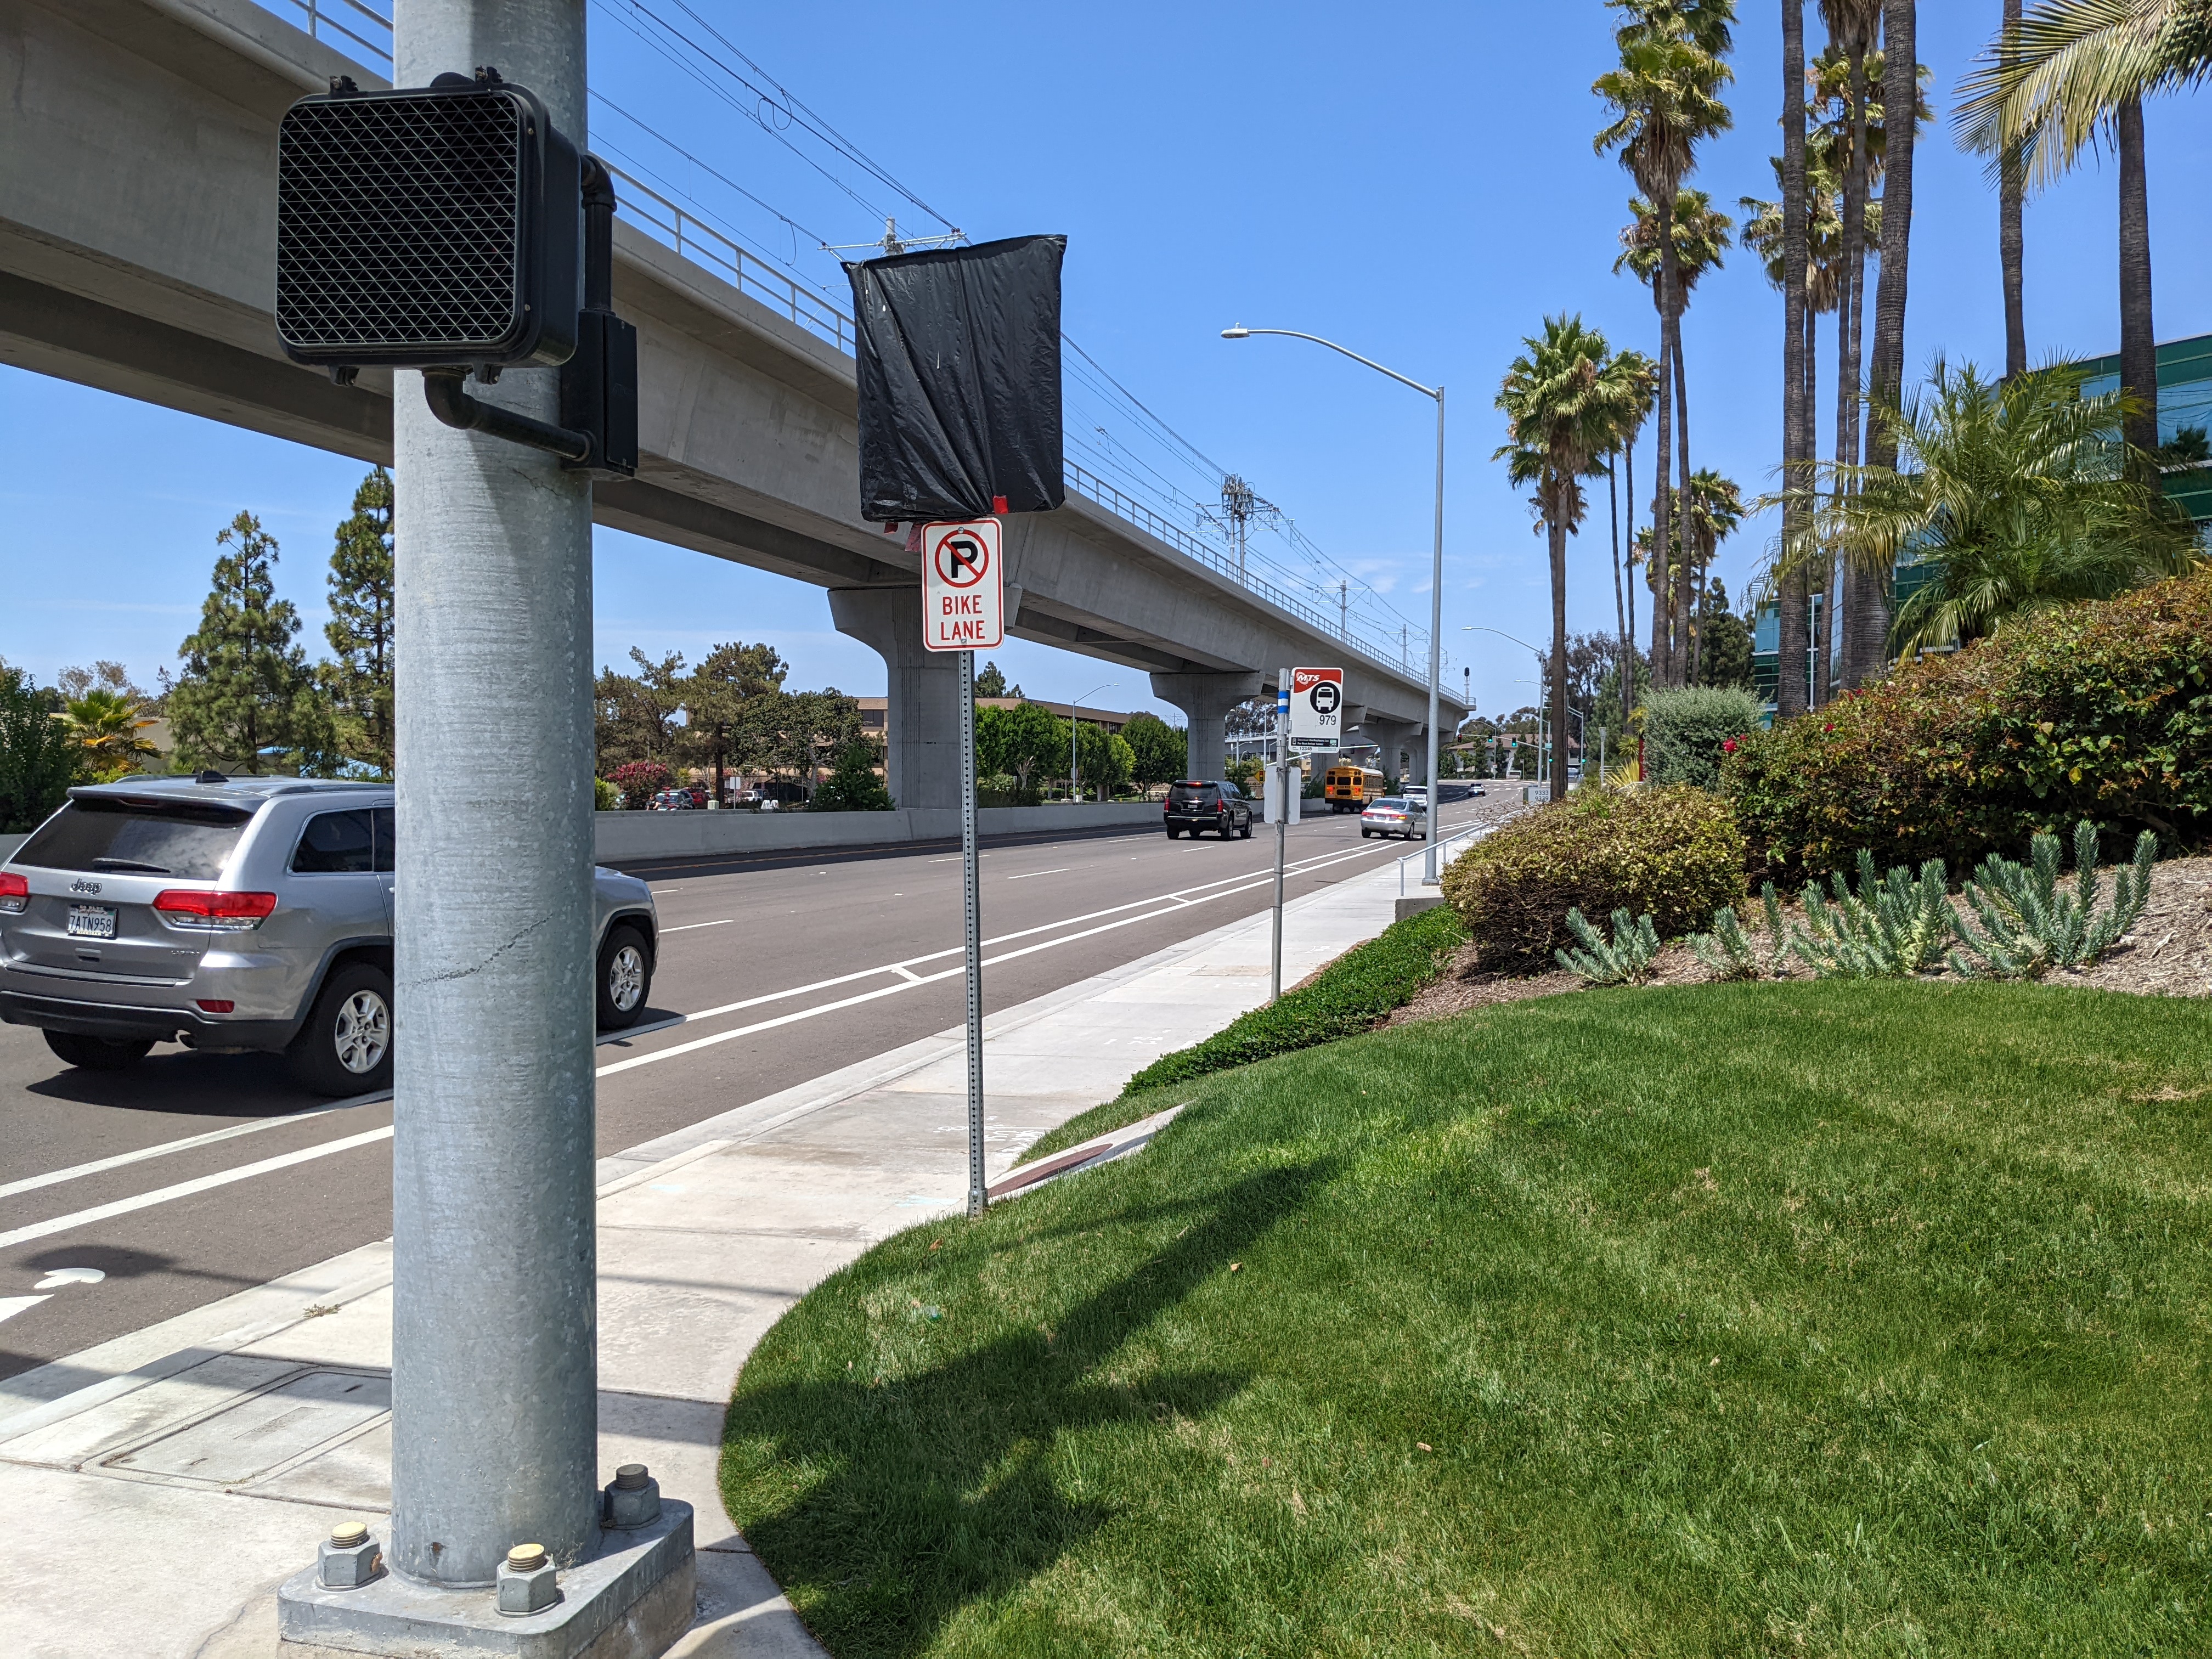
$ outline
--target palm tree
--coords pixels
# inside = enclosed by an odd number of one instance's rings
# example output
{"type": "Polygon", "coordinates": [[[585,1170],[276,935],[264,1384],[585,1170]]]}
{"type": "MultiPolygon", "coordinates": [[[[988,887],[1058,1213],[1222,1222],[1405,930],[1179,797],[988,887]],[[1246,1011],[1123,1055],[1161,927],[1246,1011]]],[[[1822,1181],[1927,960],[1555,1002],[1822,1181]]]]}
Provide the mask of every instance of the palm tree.
{"type": "Polygon", "coordinates": [[[1634,524],[1633,453],[1643,423],[1650,415],[1658,384],[1657,366],[1641,352],[1628,349],[1618,354],[1613,362],[1633,382],[1632,402],[1620,412],[1607,462],[1609,505],[1614,501],[1613,465],[1615,455],[1626,460],[1629,518],[1626,581],[1617,513],[1613,526],[1613,570],[1620,642],[1622,717],[1624,727],[1633,713],[1635,697],[1633,665],[1636,654],[1633,582],[1637,544],[1634,524]]]}
{"type": "Polygon", "coordinates": [[[2142,106],[2144,97],[2192,84],[2212,74],[2212,21],[2199,0],[2046,0],[2004,31],[1962,82],[1954,128],[1962,147],[2002,159],[2008,151],[2018,151],[2027,185],[2045,185],[2075,164],[2083,149],[2108,133],[2115,143],[2118,162],[2121,386],[2136,402],[2129,438],[2141,449],[2157,444],[2156,365],[2142,106]]]}
{"type": "MultiPolygon", "coordinates": [[[[1818,316],[1840,308],[1847,268],[1844,260],[1839,190],[1833,166],[1838,148],[1829,133],[1808,134],[1804,217],[1806,273],[1803,312],[1803,403],[1808,426],[1807,451],[1809,458],[1817,417],[1818,316]]],[[[1741,234],[1744,245],[1762,258],[1770,283],[1782,289],[1787,276],[1783,248],[1784,213],[1780,204],[1745,196],[1739,204],[1747,214],[1741,234]]],[[[1815,669],[1814,702],[1825,701],[1829,692],[1827,667],[1837,584],[1832,575],[1827,579],[1829,598],[1823,608],[1821,635],[1812,648],[1815,669]]],[[[1839,417],[1837,459],[1856,459],[1844,452],[1853,428],[1839,417]]],[[[1873,202],[1863,212],[1866,230],[1878,234],[1880,206],[1873,202]]],[[[1771,158],[1778,182],[1784,171],[1784,157],[1771,158]]]]}
{"type": "Polygon", "coordinates": [[[1553,731],[1563,735],[1553,747],[1551,797],[1562,799],[1567,789],[1566,696],[1566,538],[1579,526],[1586,507],[1582,483],[1647,393],[1640,365],[1613,358],[1602,334],[1585,327],[1579,317],[1546,318],[1542,336],[1524,337],[1525,352],[1510,363],[1495,401],[1508,420],[1509,441],[1492,458],[1509,461],[1511,482],[1534,487],[1533,502],[1547,537],[1553,608],[1552,684],[1549,691],[1553,731]]]}
{"type": "Polygon", "coordinates": [[[2135,410],[2124,392],[2082,397],[2080,371],[2061,364],[1991,382],[1969,364],[1954,370],[1938,359],[1927,390],[1893,407],[1875,406],[1871,419],[1899,465],[1827,470],[1854,487],[1838,495],[1813,538],[1840,546],[1863,570],[1887,572],[1902,555],[1928,578],[1899,610],[1893,642],[1898,654],[1966,643],[2000,629],[2014,615],[2101,597],[2192,567],[2202,556],[2186,515],[2163,494],[2154,457],[2124,439],[2135,410]]]}
{"type": "MultiPolygon", "coordinates": [[[[1708,467],[1694,474],[1679,518],[1687,531],[1688,553],[1683,562],[1689,566],[1701,603],[1708,593],[1710,568],[1720,542],[1738,529],[1746,510],[1740,487],[1708,467]]],[[[1702,608],[1692,626],[1687,683],[1698,684],[1699,651],[1706,619],[1702,608]]]]}
{"type": "MultiPolygon", "coordinates": [[[[1729,128],[1732,118],[1717,94],[1733,76],[1720,58],[1729,47],[1734,0],[1608,0],[1629,19],[1616,33],[1621,65],[1596,80],[1592,88],[1616,113],[1593,141],[1597,154],[1615,150],[1653,207],[1658,221],[1662,394],[1658,406],[1658,487],[1655,493],[1655,526],[1663,544],[1675,419],[1681,418],[1680,472],[1686,483],[1690,471],[1679,321],[1682,292],[1672,224],[1680,184],[1694,167],[1697,144],[1729,128]]],[[[1667,684],[1679,684],[1678,671],[1655,615],[1654,669],[1667,684]]],[[[1677,611],[1687,613],[1686,594],[1677,611]]]]}
{"type": "MultiPolygon", "coordinates": [[[[2028,367],[2024,316],[2024,212],[2025,185],[2022,146],[2015,142],[2000,148],[1998,168],[2001,271],[2006,324],[2008,377],[2024,373],[2028,367]]],[[[2021,0],[2002,0],[1999,49],[2001,53],[2015,49],[2022,17],[2021,0]]]]}
{"type": "MultiPolygon", "coordinates": [[[[1869,378],[1869,401],[1877,407],[1894,407],[1902,386],[1913,181],[1913,152],[1919,104],[1920,65],[1917,58],[1917,0],[1883,0],[1882,108],[1915,110],[1916,119],[1884,125],[1885,161],[1880,262],[1869,378]]],[[[1864,573],[1848,623],[1844,651],[1847,684],[1856,685],[1881,671],[1886,663],[1890,617],[1887,573],[1864,573]]],[[[1887,427],[1877,418],[1868,435],[1865,460],[1869,466],[1894,466],[1897,455],[1887,427]]]]}
{"type": "Polygon", "coordinates": [[[94,688],[65,702],[62,712],[56,714],[83,750],[82,764],[86,772],[118,774],[137,770],[138,760],[160,754],[159,747],[142,733],[157,722],[143,713],[143,703],[112,689],[94,688]]]}
{"type": "MultiPolygon", "coordinates": [[[[1678,192],[1670,223],[1676,267],[1674,339],[1679,346],[1679,321],[1699,279],[1707,270],[1722,267],[1734,228],[1729,216],[1711,208],[1707,192],[1686,187],[1678,192]]],[[[1631,199],[1632,220],[1619,234],[1622,250],[1613,265],[1616,275],[1626,270],[1651,288],[1656,308],[1659,306],[1661,254],[1657,209],[1640,196],[1631,199]]],[[[1655,640],[1662,628],[1669,641],[1669,659],[1680,671],[1687,637],[1686,622],[1672,586],[1656,592],[1655,640]]],[[[1680,431],[1686,453],[1688,423],[1685,368],[1680,350],[1669,354],[1680,431]]],[[[1662,311],[1661,318],[1662,337],[1668,323],[1662,311]]],[[[1663,470],[1658,485],[1667,487],[1663,470]]]]}
{"type": "MultiPolygon", "coordinates": [[[[1813,410],[1805,384],[1812,354],[1807,349],[1808,195],[1802,0],[1783,0],[1784,141],[1781,250],[1784,306],[1784,410],[1783,457],[1783,533],[1786,547],[1802,537],[1809,502],[1813,410]]],[[[1784,560],[1778,586],[1778,665],[1777,705],[1778,715],[1785,718],[1803,711],[1807,690],[1793,665],[1805,659],[1808,647],[1804,572],[1784,560]]]]}

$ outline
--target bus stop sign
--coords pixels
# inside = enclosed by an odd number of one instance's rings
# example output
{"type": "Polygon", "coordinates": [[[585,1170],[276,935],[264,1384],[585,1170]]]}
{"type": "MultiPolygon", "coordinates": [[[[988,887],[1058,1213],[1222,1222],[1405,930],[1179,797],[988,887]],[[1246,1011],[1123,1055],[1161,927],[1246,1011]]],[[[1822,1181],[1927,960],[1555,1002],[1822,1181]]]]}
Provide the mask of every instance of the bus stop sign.
{"type": "Polygon", "coordinates": [[[1344,671],[1340,667],[1295,667],[1291,671],[1289,737],[1293,744],[1334,749],[1341,746],[1344,671]]]}

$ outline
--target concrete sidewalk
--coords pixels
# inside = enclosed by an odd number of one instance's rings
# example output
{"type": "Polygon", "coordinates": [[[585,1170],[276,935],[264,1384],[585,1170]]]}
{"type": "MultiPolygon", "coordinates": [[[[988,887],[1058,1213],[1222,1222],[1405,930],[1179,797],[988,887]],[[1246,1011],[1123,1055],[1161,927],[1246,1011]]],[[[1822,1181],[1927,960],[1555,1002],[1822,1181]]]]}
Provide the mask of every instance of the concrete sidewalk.
{"type": "MultiPolygon", "coordinates": [[[[340,1518],[378,1518],[389,1505],[390,1247],[369,1246],[0,1383],[0,1647],[16,1659],[271,1659],[276,1649],[274,1593],[340,1518]]],[[[884,1237],[963,1208],[966,1185],[964,1042],[956,1029],[603,1159],[599,1167],[600,1458],[603,1480],[622,1462],[641,1462],[697,1512],[699,1620],[674,1651],[685,1656],[794,1656],[822,1653],[721,1511],[715,1479],[722,1413],[738,1369],[760,1336],[808,1288],[884,1237]]],[[[987,1024],[985,1060],[991,1176],[1067,1117],[1116,1095],[1129,1075],[1158,1055],[1204,1037],[1267,998],[1269,917],[1264,913],[1000,1013],[987,1024]]],[[[1400,878],[1389,862],[1296,902],[1285,911],[1284,981],[1291,983],[1390,922],[1400,878]]]]}

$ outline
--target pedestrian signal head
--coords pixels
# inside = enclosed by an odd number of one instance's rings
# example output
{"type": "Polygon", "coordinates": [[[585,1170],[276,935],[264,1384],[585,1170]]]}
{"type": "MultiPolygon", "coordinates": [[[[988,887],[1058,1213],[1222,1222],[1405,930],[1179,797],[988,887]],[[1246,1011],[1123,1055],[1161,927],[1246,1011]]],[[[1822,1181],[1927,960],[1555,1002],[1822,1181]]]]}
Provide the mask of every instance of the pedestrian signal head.
{"type": "Polygon", "coordinates": [[[280,343],[294,362],[334,368],[372,365],[415,368],[564,363],[575,348],[581,296],[582,224],[578,152],[553,126],[538,96],[486,70],[473,77],[445,74],[428,88],[364,94],[342,90],[298,100],[279,124],[276,319],[280,343]]]}

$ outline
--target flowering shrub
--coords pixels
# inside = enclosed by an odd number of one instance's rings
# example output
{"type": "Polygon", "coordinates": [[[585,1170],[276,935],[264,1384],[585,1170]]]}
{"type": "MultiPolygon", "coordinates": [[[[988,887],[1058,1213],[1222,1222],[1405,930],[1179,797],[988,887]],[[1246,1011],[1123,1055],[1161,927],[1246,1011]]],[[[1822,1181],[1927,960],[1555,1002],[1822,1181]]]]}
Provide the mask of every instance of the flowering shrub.
{"type": "Polygon", "coordinates": [[[664,763],[653,761],[640,761],[623,764],[609,774],[606,781],[620,792],[625,808],[641,811],[648,806],[654,794],[672,786],[674,773],[664,763]]]}
{"type": "Polygon", "coordinates": [[[1881,685],[1742,739],[1723,757],[1721,778],[1750,847],[1751,874],[1789,887],[1851,865],[1863,846],[1885,866],[1942,858],[1953,870],[1969,870],[1991,852],[2018,856],[2035,834],[2086,818],[2098,824],[2109,852],[2124,852],[2142,829],[2157,832],[2162,849],[2189,852],[2212,839],[2212,570],[2152,585],[2114,599],[2026,617],[1956,655],[1905,666],[1881,685]]]}

